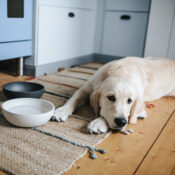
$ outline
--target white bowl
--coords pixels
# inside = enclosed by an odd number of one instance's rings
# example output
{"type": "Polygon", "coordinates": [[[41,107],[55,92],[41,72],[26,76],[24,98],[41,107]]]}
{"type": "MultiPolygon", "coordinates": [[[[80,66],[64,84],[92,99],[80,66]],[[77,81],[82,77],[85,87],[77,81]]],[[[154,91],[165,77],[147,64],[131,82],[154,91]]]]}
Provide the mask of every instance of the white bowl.
{"type": "Polygon", "coordinates": [[[22,127],[33,127],[43,125],[49,121],[52,116],[54,112],[55,107],[54,106],[51,102],[45,100],[33,98],[18,98],[16,99],[8,100],[2,104],[2,112],[5,117],[11,124],[22,127]]]}

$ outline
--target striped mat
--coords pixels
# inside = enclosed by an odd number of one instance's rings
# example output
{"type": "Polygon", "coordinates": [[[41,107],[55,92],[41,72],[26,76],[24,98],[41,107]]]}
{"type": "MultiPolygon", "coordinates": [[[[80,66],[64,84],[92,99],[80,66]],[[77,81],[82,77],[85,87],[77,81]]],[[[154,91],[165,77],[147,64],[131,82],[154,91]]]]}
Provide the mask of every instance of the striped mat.
{"type": "MultiPolygon", "coordinates": [[[[74,165],[75,161],[82,157],[87,152],[87,148],[81,148],[65,142],[53,137],[38,132],[29,128],[22,128],[14,127],[5,120],[1,113],[0,122],[0,169],[9,174],[28,175],[58,175],[64,173],[74,165]]],[[[56,108],[62,106],[73,94],[80,87],[91,77],[102,64],[96,63],[91,63],[71,68],[65,69],[63,71],[40,77],[30,81],[39,83],[45,85],[45,92],[41,98],[52,102],[56,108]]],[[[89,104],[85,104],[78,109],[67,121],[61,123],[50,121],[45,125],[37,128],[56,135],[83,145],[95,146],[103,140],[108,134],[96,135],[92,135],[86,132],[86,127],[89,122],[94,119],[94,114],[89,104]]],[[[5,99],[1,92],[0,99],[2,103],[5,99]]]]}

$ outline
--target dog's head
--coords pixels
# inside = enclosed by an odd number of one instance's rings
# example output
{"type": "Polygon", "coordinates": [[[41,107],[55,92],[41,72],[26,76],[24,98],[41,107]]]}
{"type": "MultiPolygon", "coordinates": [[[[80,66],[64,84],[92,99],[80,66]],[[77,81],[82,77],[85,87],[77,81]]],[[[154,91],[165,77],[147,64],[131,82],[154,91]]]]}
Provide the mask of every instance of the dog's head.
{"type": "Polygon", "coordinates": [[[103,116],[107,121],[111,129],[120,129],[118,130],[125,128],[131,115],[133,115],[134,111],[136,108],[136,101],[138,100],[138,96],[136,88],[128,81],[120,79],[112,78],[107,78],[107,79],[103,81],[101,85],[95,89],[91,95],[90,100],[92,108],[93,107],[96,114],[97,115],[103,116]]]}

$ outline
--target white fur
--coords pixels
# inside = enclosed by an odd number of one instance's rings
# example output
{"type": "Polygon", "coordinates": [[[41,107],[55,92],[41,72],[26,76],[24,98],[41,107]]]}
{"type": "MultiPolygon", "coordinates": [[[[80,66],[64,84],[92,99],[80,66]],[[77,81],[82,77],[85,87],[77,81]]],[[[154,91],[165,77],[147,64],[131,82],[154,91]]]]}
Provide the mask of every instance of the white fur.
{"type": "Polygon", "coordinates": [[[107,132],[109,128],[108,124],[104,118],[102,117],[100,117],[90,122],[87,127],[88,128],[88,132],[98,134],[107,132]]]}

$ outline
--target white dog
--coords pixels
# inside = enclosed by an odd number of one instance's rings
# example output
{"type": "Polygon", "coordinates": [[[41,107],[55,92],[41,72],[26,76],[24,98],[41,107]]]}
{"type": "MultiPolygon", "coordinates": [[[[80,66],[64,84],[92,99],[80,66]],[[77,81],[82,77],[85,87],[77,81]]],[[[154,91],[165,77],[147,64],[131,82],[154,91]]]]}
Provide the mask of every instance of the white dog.
{"type": "Polygon", "coordinates": [[[67,101],[65,105],[57,109],[54,114],[53,119],[59,121],[65,121],[74,111],[81,104],[90,96],[90,103],[93,108],[95,113],[98,117],[94,120],[88,124],[88,131],[92,133],[102,133],[107,132],[108,128],[120,130],[128,134],[129,132],[125,130],[127,123],[136,124],[138,117],[145,118],[147,117],[144,102],[153,100],[158,99],[164,96],[175,96],[175,62],[169,59],[163,58],[157,58],[145,59],[134,57],[128,57],[126,58],[110,62],[99,69],[90,80],[85,83],[80,89],[76,91],[74,95],[67,101]]]}

